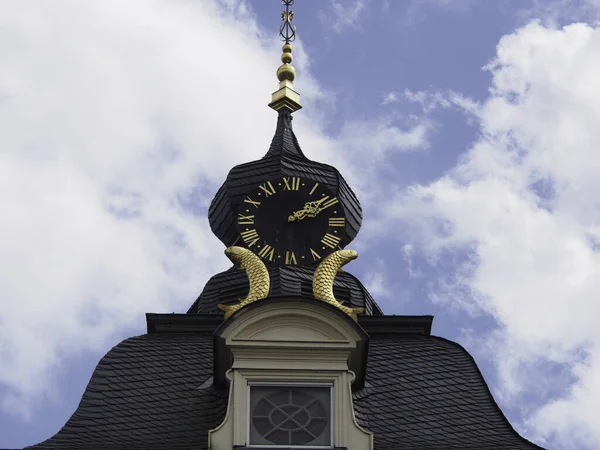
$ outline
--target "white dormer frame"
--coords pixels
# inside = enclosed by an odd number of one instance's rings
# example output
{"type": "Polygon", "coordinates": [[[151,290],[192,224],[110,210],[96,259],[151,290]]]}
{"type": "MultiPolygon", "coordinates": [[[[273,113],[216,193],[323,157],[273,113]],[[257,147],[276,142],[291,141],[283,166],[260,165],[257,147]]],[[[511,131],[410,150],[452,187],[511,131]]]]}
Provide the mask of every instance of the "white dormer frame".
{"type": "Polygon", "coordinates": [[[352,384],[356,378],[350,367],[362,365],[356,360],[366,357],[363,353],[366,335],[353,321],[338,310],[324,303],[315,301],[310,302],[292,298],[273,301],[266,299],[241,310],[229,319],[216,333],[216,338],[221,340],[232,361],[227,377],[230,383],[229,401],[225,420],[216,428],[209,431],[209,450],[224,450],[252,448],[249,444],[249,394],[251,385],[272,383],[293,385],[318,383],[332,386],[332,448],[344,448],[350,450],[368,450],[373,448],[373,435],[359,426],[355,418],[352,402],[352,384]]]}

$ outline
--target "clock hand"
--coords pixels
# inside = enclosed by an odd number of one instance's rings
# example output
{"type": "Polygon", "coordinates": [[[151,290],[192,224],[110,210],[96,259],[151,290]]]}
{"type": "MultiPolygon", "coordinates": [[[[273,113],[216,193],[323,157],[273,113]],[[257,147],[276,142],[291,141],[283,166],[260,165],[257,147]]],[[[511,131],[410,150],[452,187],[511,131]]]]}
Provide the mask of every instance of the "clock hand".
{"type": "Polygon", "coordinates": [[[288,218],[288,222],[293,222],[300,221],[307,217],[313,218],[323,209],[319,206],[329,197],[325,195],[321,200],[313,201],[305,203],[304,207],[300,210],[293,212],[288,218]]]}
{"type": "Polygon", "coordinates": [[[329,199],[329,196],[326,196],[317,202],[318,204],[313,216],[310,217],[314,217],[322,211],[326,209],[328,207],[322,205],[323,202],[329,199]]]}
{"type": "Polygon", "coordinates": [[[306,217],[307,213],[308,212],[304,209],[300,209],[302,210],[294,211],[292,215],[288,216],[288,222],[292,223],[293,222],[298,222],[302,220],[306,217]]]}

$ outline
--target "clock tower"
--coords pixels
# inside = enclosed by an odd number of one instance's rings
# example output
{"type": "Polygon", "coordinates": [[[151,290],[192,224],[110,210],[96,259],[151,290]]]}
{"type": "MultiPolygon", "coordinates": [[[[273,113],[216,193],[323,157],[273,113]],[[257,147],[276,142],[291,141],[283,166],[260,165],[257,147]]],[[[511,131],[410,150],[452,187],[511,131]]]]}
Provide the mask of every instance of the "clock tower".
{"type": "Polygon", "coordinates": [[[472,357],[459,344],[431,335],[432,316],[385,315],[357,277],[339,269],[359,255],[348,247],[360,229],[362,217],[359,201],[337,168],[306,158],[292,130],[292,113],[301,109],[300,96],[294,89],[295,71],[292,66],[293,0],[282,0],[283,63],[277,71],[279,86],[268,105],[278,113],[275,135],[264,157],[232,168],[210,205],[208,217],[212,231],[225,246],[225,255],[234,263],[230,269],[212,276],[186,314],[146,314],[147,334],[126,339],[108,352],[100,361],[74,414],[56,435],[30,448],[42,450],[86,449],[123,450],[267,450],[271,449],[354,450],[442,449],[525,450],[541,448],[518,435],[498,407],[472,357]]]}
{"type": "MultiPolygon", "coordinates": [[[[292,113],[302,108],[299,95],[294,88],[296,73],[292,63],[292,42],[295,37],[295,29],[292,24],[293,12],[288,9],[294,1],[283,0],[286,10],[282,12],[283,23],[279,30],[284,44],[282,48],[282,65],[276,70],[280,88],[273,93],[269,106],[278,113],[275,134],[268,150],[262,158],[233,167],[211,203],[208,215],[211,230],[227,247],[236,246],[245,248],[260,258],[266,266],[270,279],[270,296],[292,295],[314,300],[313,283],[315,271],[324,258],[344,248],[356,237],[362,223],[362,211],[358,199],[340,172],[333,166],[309,159],[301,149],[292,127],[292,113]]],[[[219,306],[235,303],[249,288],[248,276],[238,265],[211,278],[195,303],[189,309],[189,313],[220,313],[219,306]]],[[[362,308],[365,314],[383,314],[359,280],[346,272],[341,272],[332,280],[334,297],[349,308],[362,308]]]]}
{"type": "Polygon", "coordinates": [[[273,94],[273,100],[269,105],[278,112],[277,128],[269,150],[261,159],[233,167],[217,193],[209,209],[209,222],[214,233],[226,246],[241,245],[260,255],[266,262],[281,265],[315,265],[326,255],[349,244],[358,233],[362,219],[360,203],[350,187],[336,168],[307,158],[302,151],[292,130],[292,113],[300,108],[299,96],[293,89],[295,72],[292,66],[292,47],[287,41],[283,48],[282,65],[277,72],[281,88],[273,94]]]}

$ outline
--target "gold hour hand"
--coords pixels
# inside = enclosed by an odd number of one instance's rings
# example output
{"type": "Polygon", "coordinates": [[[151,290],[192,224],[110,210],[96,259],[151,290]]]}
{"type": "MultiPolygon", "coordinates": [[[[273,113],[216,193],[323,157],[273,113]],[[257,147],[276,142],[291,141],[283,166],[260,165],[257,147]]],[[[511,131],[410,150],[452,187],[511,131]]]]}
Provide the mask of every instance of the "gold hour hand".
{"type": "Polygon", "coordinates": [[[298,222],[302,220],[306,217],[306,212],[303,208],[302,210],[295,211],[292,215],[288,216],[288,222],[292,223],[293,222],[298,222]]]}
{"type": "Polygon", "coordinates": [[[302,209],[294,212],[288,218],[288,222],[298,222],[308,217],[310,218],[314,217],[322,210],[321,205],[328,197],[327,196],[320,200],[307,202],[302,209]]]}

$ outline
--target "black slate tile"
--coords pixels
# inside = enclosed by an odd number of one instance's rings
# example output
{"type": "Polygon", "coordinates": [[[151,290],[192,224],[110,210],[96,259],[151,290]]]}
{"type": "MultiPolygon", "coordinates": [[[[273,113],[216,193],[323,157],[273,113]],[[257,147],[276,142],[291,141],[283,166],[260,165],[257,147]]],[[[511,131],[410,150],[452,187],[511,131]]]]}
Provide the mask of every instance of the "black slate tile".
{"type": "MultiPolygon", "coordinates": [[[[215,427],[223,420],[227,406],[228,392],[215,388],[210,382],[212,371],[212,336],[205,334],[184,335],[152,334],[129,339],[114,347],[99,363],[79,406],[67,423],[53,438],[29,448],[42,450],[71,449],[135,450],[176,449],[196,450],[206,448],[208,430],[215,427]]],[[[367,376],[364,388],[353,393],[356,418],[360,424],[375,434],[375,450],[473,449],[482,450],[516,450],[541,448],[518,436],[495,403],[473,359],[461,346],[440,338],[424,335],[375,335],[370,337],[367,376]]]]}

